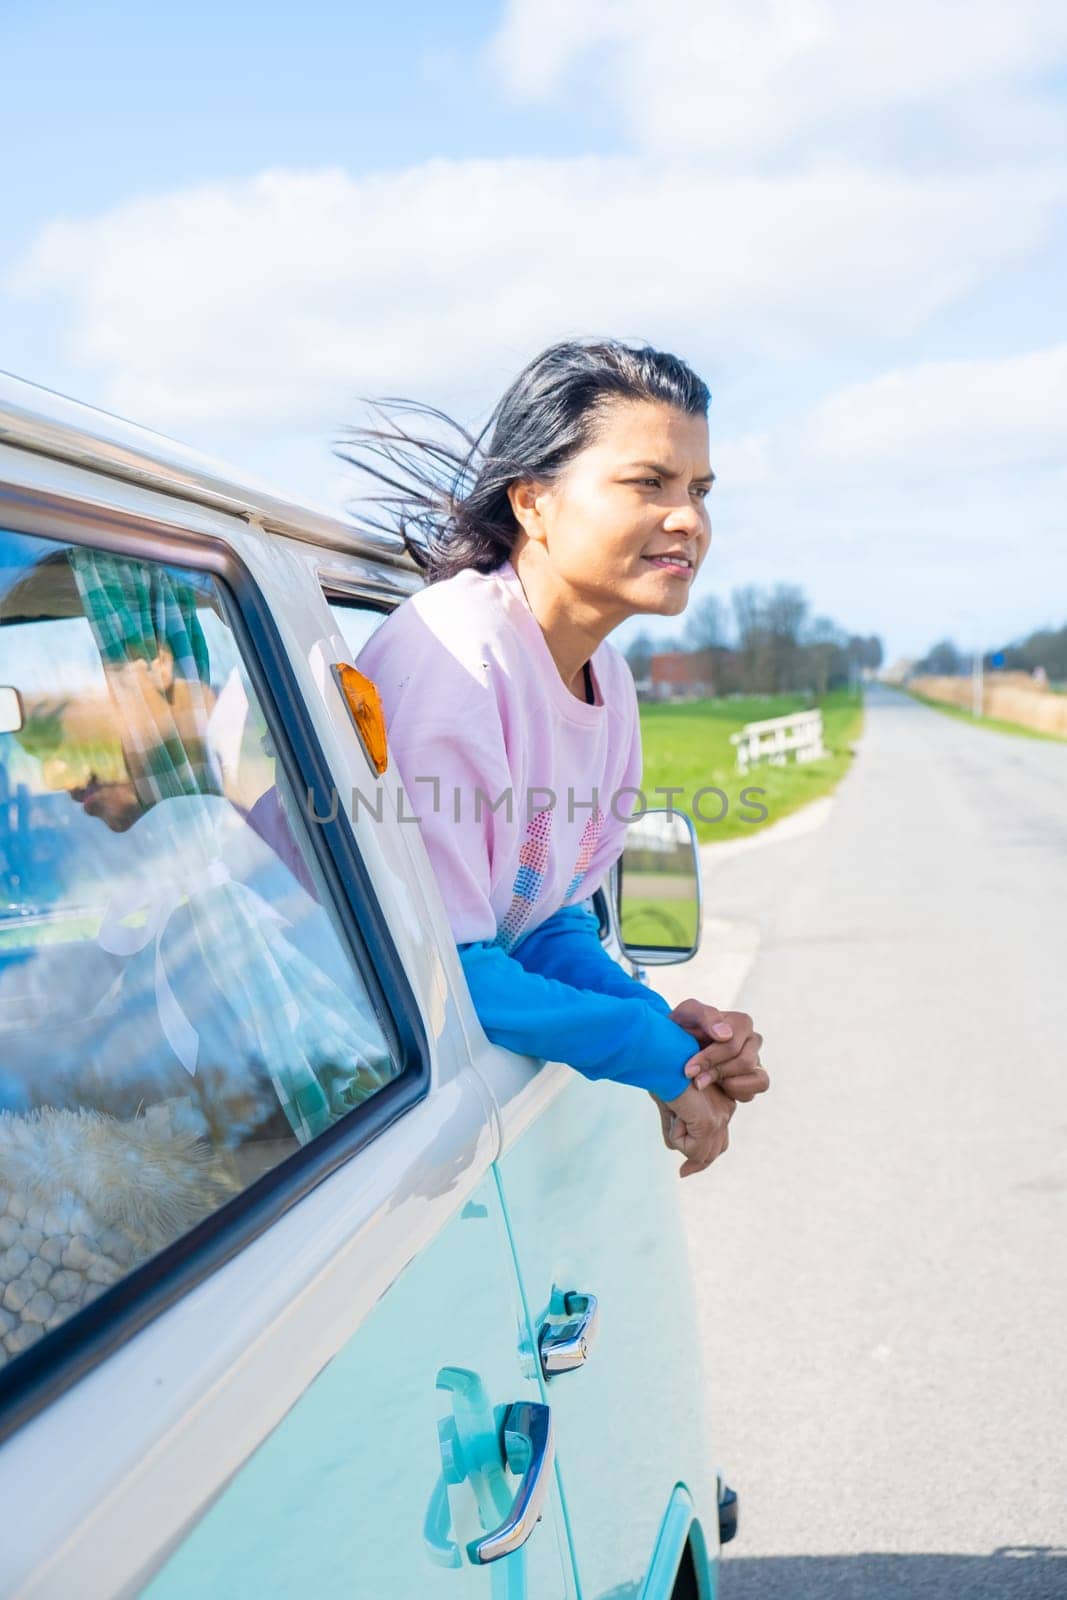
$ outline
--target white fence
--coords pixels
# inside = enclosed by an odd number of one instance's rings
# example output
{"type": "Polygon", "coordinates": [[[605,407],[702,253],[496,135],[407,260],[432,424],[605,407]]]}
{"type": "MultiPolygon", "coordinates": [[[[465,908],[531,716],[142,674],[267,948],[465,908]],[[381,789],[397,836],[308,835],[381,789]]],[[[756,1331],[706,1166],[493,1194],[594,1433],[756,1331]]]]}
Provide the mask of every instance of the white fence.
{"type": "Polygon", "coordinates": [[[822,712],[817,709],[747,724],[737,733],[731,735],[731,743],[736,746],[738,770],[743,774],[753,765],[765,760],[774,765],[785,765],[791,753],[797,762],[815,760],[828,754],[823,743],[822,712]]]}

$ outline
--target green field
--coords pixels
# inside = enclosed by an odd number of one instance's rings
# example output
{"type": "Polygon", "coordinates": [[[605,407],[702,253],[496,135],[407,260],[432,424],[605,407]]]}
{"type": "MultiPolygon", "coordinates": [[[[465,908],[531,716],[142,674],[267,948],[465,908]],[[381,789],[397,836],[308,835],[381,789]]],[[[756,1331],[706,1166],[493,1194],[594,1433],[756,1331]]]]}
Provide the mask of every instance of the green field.
{"type": "MultiPolygon", "coordinates": [[[[862,695],[845,690],[830,691],[819,703],[824,722],[824,742],[830,754],[821,761],[775,767],[762,762],[741,778],[729,736],[745,724],[811,708],[812,701],[801,695],[700,700],[681,704],[643,704],[640,709],[644,764],[643,789],[648,807],[666,806],[668,797],[653,792],[657,786],[682,786],[684,793],[673,797],[674,808],[691,814],[701,843],[752,835],[834,789],[852,760],[852,745],[862,731],[863,714],[862,695]],[[691,798],[701,788],[716,787],[727,796],[728,809],[720,822],[700,820],[691,798]],[[741,799],[741,790],[763,790],[746,807],[741,799]],[[755,805],[766,807],[767,817],[761,821],[752,821],[755,805]]],[[[723,807],[715,794],[701,797],[698,808],[713,819],[723,807]]]]}
{"type": "Polygon", "coordinates": [[[1062,736],[1001,719],[984,716],[975,717],[970,710],[934,699],[910,689],[904,689],[913,699],[931,708],[950,716],[974,725],[1024,738],[1054,742],[1062,744],[1066,742],[1062,736]]]}

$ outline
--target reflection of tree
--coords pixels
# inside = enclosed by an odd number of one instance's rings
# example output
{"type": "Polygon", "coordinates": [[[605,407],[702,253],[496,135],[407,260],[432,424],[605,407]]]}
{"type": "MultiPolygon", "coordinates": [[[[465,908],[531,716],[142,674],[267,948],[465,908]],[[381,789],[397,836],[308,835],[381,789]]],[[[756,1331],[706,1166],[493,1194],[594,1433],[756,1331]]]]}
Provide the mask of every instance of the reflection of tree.
{"type": "Polygon", "coordinates": [[[673,846],[666,849],[649,846],[644,847],[626,844],[626,869],[628,874],[635,877],[639,875],[656,875],[669,869],[670,857],[677,853],[673,846]]]}
{"type": "Polygon", "coordinates": [[[16,735],[19,743],[28,755],[38,760],[44,759],[58,750],[64,738],[63,717],[70,701],[64,700],[42,706],[33,713],[27,716],[21,729],[16,735]]]}

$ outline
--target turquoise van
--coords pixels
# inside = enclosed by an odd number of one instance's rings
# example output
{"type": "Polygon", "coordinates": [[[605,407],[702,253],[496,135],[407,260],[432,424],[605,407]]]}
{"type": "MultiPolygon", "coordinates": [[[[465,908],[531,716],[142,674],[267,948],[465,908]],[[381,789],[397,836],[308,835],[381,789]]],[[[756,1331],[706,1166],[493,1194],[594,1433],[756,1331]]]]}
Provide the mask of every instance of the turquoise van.
{"type": "MultiPolygon", "coordinates": [[[[11,378],[0,379],[0,1502],[6,1510],[0,1574],[3,1596],[401,1600],[711,1600],[737,1503],[714,1469],[673,1157],[645,1095],[492,1046],[478,1024],[409,797],[391,765],[375,689],[353,664],[369,634],[423,579],[389,540],[252,486],[169,441],[11,378]]],[[[700,926],[698,861],[687,821],[652,812],[632,825],[622,869],[593,901],[605,946],[632,971],[692,955],[700,926]]]]}

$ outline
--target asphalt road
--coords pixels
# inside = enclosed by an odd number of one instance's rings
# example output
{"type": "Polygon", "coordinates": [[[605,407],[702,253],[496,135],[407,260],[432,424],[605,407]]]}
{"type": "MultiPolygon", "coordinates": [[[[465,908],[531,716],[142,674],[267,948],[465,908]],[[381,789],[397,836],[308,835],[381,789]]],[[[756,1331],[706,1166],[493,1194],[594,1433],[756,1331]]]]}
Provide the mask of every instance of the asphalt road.
{"type": "Polygon", "coordinates": [[[654,975],[672,999],[691,993],[721,1004],[746,969],[739,1000],[763,1032],[772,1092],[734,1116],[731,1151],[684,1190],[720,1459],[741,1498],[741,1534],[725,1553],[722,1600],[1067,1597],[1067,747],[973,729],[881,687],[870,693],[864,742],[821,826],[753,849],[706,851],[707,945],[691,965],[654,975]]]}

